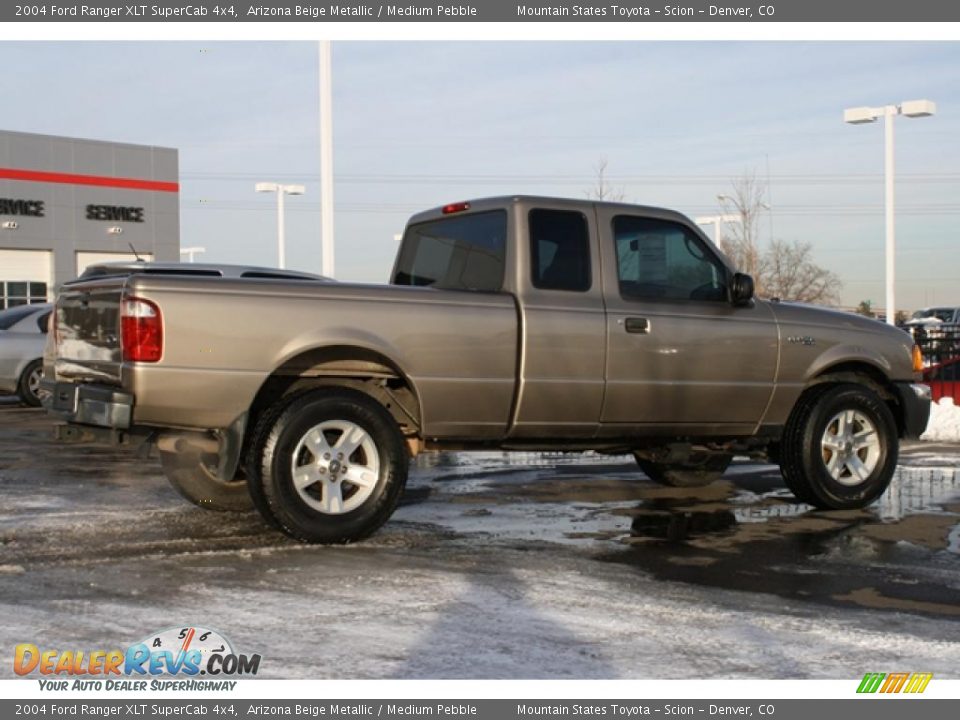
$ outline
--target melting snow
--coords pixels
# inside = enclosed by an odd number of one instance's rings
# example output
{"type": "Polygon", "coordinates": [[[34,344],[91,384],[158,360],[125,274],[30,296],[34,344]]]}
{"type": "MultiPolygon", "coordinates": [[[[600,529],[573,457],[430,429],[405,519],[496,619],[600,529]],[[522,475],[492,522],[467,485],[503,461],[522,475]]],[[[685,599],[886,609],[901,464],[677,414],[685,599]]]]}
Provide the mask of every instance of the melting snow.
{"type": "Polygon", "coordinates": [[[947,442],[960,442],[960,407],[956,406],[952,398],[944,397],[937,403],[931,404],[931,413],[926,431],[921,435],[921,440],[947,442]]]}

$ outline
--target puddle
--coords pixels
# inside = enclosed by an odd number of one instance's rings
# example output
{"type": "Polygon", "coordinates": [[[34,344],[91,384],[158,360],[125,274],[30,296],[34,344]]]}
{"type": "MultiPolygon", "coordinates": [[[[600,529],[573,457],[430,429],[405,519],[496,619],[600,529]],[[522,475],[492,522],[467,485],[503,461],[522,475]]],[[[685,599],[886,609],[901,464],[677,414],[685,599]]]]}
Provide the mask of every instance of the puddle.
{"type": "Polygon", "coordinates": [[[526,542],[534,540],[578,547],[604,562],[623,564],[663,579],[736,590],[774,594],[823,603],[958,617],[950,608],[960,608],[960,470],[955,466],[900,466],[887,493],[866,510],[821,511],[796,501],[784,487],[777,467],[737,462],[721,481],[703,488],[669,488],[652,484],[628,457],[487,453],[428,463],[414,472],[414,485],[426,484],[433,488],[428,502],[405,506],[399,515],[411,520],[438,524],[463,537],[481,533],[489,541],[526,542]]]}

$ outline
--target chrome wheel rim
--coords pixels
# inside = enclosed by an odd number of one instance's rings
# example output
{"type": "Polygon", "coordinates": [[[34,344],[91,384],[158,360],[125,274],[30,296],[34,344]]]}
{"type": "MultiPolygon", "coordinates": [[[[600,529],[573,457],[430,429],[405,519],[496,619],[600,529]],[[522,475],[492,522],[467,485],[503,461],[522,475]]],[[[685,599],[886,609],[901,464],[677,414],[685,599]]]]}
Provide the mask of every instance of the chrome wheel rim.
{"type": "Polygon", "coordinates": [[[361,506],[373,493],[380,478],[380,459],[376,445],[369,433],[360,426],[348,421],[330,420],[312,427],[302,436],[293,453],[291,464],[291,473],[294,487],[305,504],[323,514],[338,515],[350,512],[361,506]]]}
{"type": "Polygon", "coordinates": [[[39,398],[38,394],[42,377],[42,368],[38,367],[30,373],[27,379],[27,387],[30,394],[37,398],[39,398]]]}
{"type": "Polygon", "coordinates": [[[821,453],[826,470],[835,481],[846,486],[855,486],[864,483],[873,473],[879,462],[882,448],[876,425],[864,413],[850,409],[836,414],[827,424],[821,440],[821,453]]]}

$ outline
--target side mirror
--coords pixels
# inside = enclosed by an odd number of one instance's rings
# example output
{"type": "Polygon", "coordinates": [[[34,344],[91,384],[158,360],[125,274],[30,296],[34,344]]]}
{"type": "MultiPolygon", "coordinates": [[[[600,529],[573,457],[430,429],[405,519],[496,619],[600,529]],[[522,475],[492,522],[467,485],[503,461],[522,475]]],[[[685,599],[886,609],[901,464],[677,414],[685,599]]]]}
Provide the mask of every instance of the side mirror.
{"type": "Polygon", "coordinates": [[[738,272],[733,275],[731,283],[731,300],[732,304],[739,306],[748,304],[754,296],[754,282],[752,276],[738,272]]]}

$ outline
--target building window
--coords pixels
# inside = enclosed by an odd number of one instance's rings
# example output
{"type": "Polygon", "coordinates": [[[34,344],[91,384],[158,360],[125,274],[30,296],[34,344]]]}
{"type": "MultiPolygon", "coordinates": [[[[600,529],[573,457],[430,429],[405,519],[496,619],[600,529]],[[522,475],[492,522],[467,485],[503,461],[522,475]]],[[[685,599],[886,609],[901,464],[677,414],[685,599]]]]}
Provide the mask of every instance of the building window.
{"type": "Polygon", "coordinates": [[[42,303],[47,302],[47,283],[22,281],[0,282],[0,310],[24,305],[42,303]]]}

